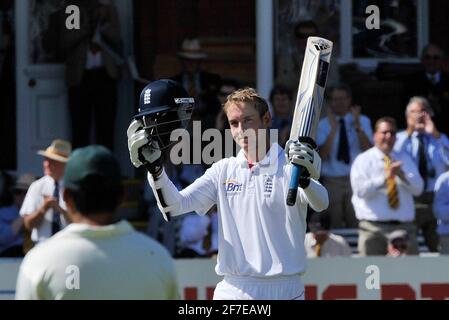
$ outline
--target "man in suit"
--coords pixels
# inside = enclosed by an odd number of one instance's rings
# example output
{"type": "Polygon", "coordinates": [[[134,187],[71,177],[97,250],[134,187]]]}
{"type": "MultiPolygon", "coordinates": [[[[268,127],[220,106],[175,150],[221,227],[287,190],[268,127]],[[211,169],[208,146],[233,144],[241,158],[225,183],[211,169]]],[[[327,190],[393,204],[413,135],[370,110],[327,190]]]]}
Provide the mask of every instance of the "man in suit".
{"type": "Polygon", "coordinates": [[[410,77],[408,87],[409,96],[423,96],[428,99],[433,110],[433,114],[431,115],[437,127],[447,135],[449,134],[449,74],[442,70],[442,62],[444,58],[444,52],[440,47],[434,44],[428,44],[423,50],[421,58],[422,70],[410,77]]]}
{"type": "Polygon", "coordinates": [[[220,110],[220,104],[217,98],[217,94],[221,84],[221,77],[217,74],[204,71],[201,66],[207,55],[201,48],[200,41],[195,39],[185,39],[182,44],[181,50],[177,54],[180,60],[182,70],[180,73],[170,78],[182,84],[191,97],[194,97],[196,105],[192,117],[193,120],[202,120],[202,130],[215,127],[215,119],[220,110]]]}

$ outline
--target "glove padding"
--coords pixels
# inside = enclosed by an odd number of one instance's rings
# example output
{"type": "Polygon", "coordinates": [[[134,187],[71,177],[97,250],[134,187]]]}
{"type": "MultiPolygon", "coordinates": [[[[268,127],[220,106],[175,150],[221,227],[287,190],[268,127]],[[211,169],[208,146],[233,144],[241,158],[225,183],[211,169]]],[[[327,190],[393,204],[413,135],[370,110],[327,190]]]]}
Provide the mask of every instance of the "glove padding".
{"type": "Polygon", "coordinates": [[[309,138],[299,139],[302,141],[288,140],[285,147],[285,153],[289,161],[290,162],[303,167],[307,170],[308,175],[313,179],[318,180],[320,176],[321,166],[321,158],[318,153],[313,146],[314,142],[309,138]]]}
{"type": "Polygon", "coordinates": [[[134,166],[138,168],[143,165],[147,168],[150,173],[155,173],[159,171],[162,165],[161,156],[162,154],[157,141],[150,138],[143,125],[141,120],[133,120],[128,128],[127,132],[128,142],[128,147],[130,155],[130,159],[134,166]]]}

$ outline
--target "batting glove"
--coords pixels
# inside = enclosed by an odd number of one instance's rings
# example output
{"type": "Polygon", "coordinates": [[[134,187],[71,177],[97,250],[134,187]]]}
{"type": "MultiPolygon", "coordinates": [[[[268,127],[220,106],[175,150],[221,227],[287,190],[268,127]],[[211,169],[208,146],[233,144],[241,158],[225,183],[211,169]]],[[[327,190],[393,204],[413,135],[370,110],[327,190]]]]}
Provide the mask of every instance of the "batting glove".
{"type": "Polygon", "coordinates": [[[318,180],[320,176],[321,166],[321,158],[318,153],[313,146],[314,146],[314,142],[310,139],[303,139],[302,141],[288,140],[285,147],[285,152],[287,157],[290,162],[303,167],[306,169],[310,177],[316,180],[318,180]]]}
{"type": "Polygon", "coordinates": [[[150,173],[157,173],[161,169],[162,165],[161,157],[162,153],[156,140],[150,138],[143,125],[141,120],[133,120],[128,128],[127,132],[128,142],[128,147],[130,155],[130,159],[134,166],[138,168],[143,165],[145,166],[150,173]]]}

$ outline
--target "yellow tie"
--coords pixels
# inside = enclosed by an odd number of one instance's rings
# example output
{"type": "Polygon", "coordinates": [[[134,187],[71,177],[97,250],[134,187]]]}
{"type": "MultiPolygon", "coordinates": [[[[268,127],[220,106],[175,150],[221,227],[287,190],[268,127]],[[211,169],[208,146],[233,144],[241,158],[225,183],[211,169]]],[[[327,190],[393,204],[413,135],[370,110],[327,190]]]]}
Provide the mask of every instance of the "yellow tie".
{"type": "Polygon", "coordinates": [[[317,243],[315,247],[315,252],[317,257],[320,257],[321,255],[321,244],[317,243]]]}
{"type": "MultiPolygon", "coordinates": [[[[394,209],[397,209],[399,206],[399,201],[397,188],[394,176],[389,178],[388,177],[386,181],[387,189],[387,194],[389,206],[394,209]]],[[[391,165],[391,158],[387,155],[384,156],[384,161],[385,169],[389,169],[391,165]]]]}

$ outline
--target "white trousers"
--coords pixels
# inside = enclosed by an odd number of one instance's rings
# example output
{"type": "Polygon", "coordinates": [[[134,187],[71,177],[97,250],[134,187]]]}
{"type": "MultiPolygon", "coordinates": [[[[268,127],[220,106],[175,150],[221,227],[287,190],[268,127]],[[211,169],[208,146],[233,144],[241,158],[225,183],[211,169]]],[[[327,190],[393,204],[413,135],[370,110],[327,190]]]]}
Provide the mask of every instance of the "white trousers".
{"type": "Polygon", "coordinates": [[[304,286],[300,275],[293,275],[291,276],[281,276],[260,278],[250,277],[245,277],[225,276],[223,280],[216,285],[213,300],[304,300],[304,286]]]}

